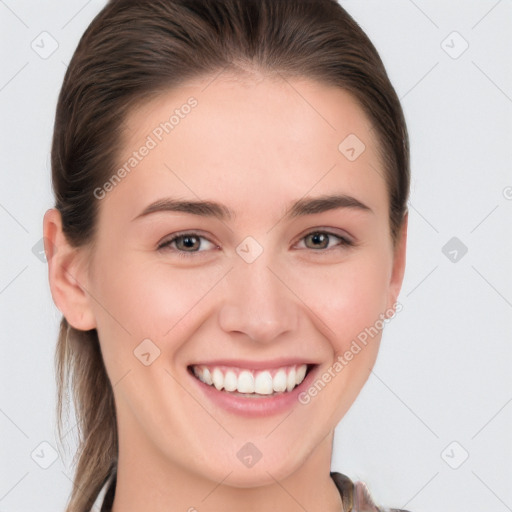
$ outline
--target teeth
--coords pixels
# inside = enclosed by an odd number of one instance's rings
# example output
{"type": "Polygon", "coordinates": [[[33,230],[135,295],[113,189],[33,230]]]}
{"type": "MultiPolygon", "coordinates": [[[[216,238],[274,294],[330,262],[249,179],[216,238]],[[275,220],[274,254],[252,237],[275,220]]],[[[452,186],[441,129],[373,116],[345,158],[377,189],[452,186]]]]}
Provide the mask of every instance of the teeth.
{"type": "Polygon", "coordinates": [[[302,382],[302,381],[304,378],[307,370],[307,366],[306,365],[302,365],[298,367],[296,371],[296,380],[302,382]]]}
{"type": "Polygon", "coordinates": [[[287,379],[287,386],[286,390],[289,391],[291,391],[295,385],[296,381],[296,375],[295,368],[293,367],[288,374],[287,379]]]}
{"type": "Polygon", "coordinates": [[[268,371],[263,371],[258,374],[255,380],[254,387],[254,391],[259,394],[272,394],[274,390],[273,389],[273,381],[271,376],[268,371]]]}
{"type": "Polygon", "coordinates": [[[224,377],[220,369],[216,368],[214,368],[212,375],[213,385],[218,389],[216,390],[221,390],[223,387],[224,381],[224,377]]]}
{"type": "Polygon", "coordinates": [[[212,385],[213,381],[211,374],[208,368],[204,368],[203,373],[204,382],[209,385],[212,385]]]}
{"type": "Polygon", "coordinates": [[[254,377],[252,373],[245,370],[240,373],[238,380],[237,391],[241,393],[254,393],[254,377]]]}
{"type": "Polygon", "coordinates": [[[232,371],[231,370],[227,372],[226,373],[224,380],[224,388],[228,391],[234,391],[237,389],[238,381],[236,374],[232,371]]]}
{"type": "Polygon", "coordinates": [[[287,392],[291,391],[304,380],[307,369],[307,364],[302,364],[261,371],[252,371],[238,368],[195,366],[192,367],[194,375],[203,382],[214,387],[219,391],[223,389],[229,392],[234,392],[264,395],[270,395],[274,393],[287,392]]]}
{"type": "Polygon", "coordinates": [[[287,377],[286,372],[284,369],[280,369],[276,374],[273,379],[273,389],[278,392],[281,392],[286,390],[287,386],[287,377]]]}

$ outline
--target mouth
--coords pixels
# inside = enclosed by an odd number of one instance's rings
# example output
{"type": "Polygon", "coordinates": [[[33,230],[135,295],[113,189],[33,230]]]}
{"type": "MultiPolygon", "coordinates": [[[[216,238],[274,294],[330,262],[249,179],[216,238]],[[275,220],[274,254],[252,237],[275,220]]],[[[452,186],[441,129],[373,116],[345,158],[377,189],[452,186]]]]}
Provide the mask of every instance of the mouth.
{"type": "Polygon", "coordinates": [[[317,364],[301,363],[265,369],[252,369],[235,366],[199,364],[189,365],[186,370],[197,380],[219,392],[241,397],[253,399],[273,397],[278,395],[290,393],[302,384],[308,375],[317,364]]]}

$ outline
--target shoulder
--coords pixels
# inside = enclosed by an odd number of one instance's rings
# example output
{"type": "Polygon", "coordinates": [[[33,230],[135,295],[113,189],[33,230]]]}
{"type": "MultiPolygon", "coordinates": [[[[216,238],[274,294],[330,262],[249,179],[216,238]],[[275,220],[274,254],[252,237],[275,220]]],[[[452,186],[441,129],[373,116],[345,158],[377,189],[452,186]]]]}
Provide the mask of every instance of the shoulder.
{"type": "Polygon", "coordinates": [[[353,482],[350,478],[343,474],[336,472],[330,472],[331,476],[340,492],[345,512],[409,512],[407,510],[377,506],[373,500],[369,491],[365,483],[360,481],[353,482]]]}

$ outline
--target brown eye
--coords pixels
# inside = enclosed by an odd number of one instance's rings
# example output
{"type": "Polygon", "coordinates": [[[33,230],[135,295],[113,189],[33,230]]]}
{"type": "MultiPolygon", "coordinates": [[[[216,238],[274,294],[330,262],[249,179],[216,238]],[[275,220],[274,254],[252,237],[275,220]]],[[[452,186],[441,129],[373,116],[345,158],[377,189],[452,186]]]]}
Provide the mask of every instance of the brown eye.
{"type": "Polygon", "coordinates": [[[176,253],[180,256],[186,257],[191,256],[195,253],[200,253],[205,252],[208,248],[209,243],[211,248],[217,247],[205,237],[193,232],[191,233],[183,233],[174,235],[172,238],[165,241],[158,245],[157,250],[167,252],[167,251],[176,253]],[[204,248],[205,244],[207,248],[204,248]]]}
{"type": "Polygon", "coordinates": [[[316,250],[329,249],[335,246],[349,246],[353,245],[352,241],[347,238],[335,234],[327,231],[313,231],[302,238],[305,242],[306,248],[316,250]],[[338,243],[330,243],[333,239],[338,241],[338,243]]]}
{"type": "Polygon", "coordinates": [[[199,239],[201,238],[194,235],[183,235],[174,239],[176,242],[176,247],[180,250],[186,250],[190,249],[193,251],[197,251],[200,245],[201,245],[199,239]]]}
{"type": "MultiPolygon", "coordinates": [[[[318,232],[307,235],[305,238],[306,241],[311,241],[312,247],[309,247],[315,249],[324,248],[328,247],[329,243],[329,235],[325,233],[319,232],[318,232]]],[[[307,247],[307,242],[306,245],[307,247]]]]}

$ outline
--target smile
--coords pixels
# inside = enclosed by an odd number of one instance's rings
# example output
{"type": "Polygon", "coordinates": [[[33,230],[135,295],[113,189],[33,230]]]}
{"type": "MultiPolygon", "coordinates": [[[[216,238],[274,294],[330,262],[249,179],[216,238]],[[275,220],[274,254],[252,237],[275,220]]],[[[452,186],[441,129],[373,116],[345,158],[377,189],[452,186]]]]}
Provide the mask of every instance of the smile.
{"type": "Polygon", "coordinates": [[[290,392],[296,387],[302,383],[308,370],[308,364],[295,364],[264,370],[254,370],[236,367],[220,366],[192,365],[191,369],[195,377],[204,383],[215,388],[219,391],[224,391],[241,395],[274,395],[278,393],[290,392]]]}

